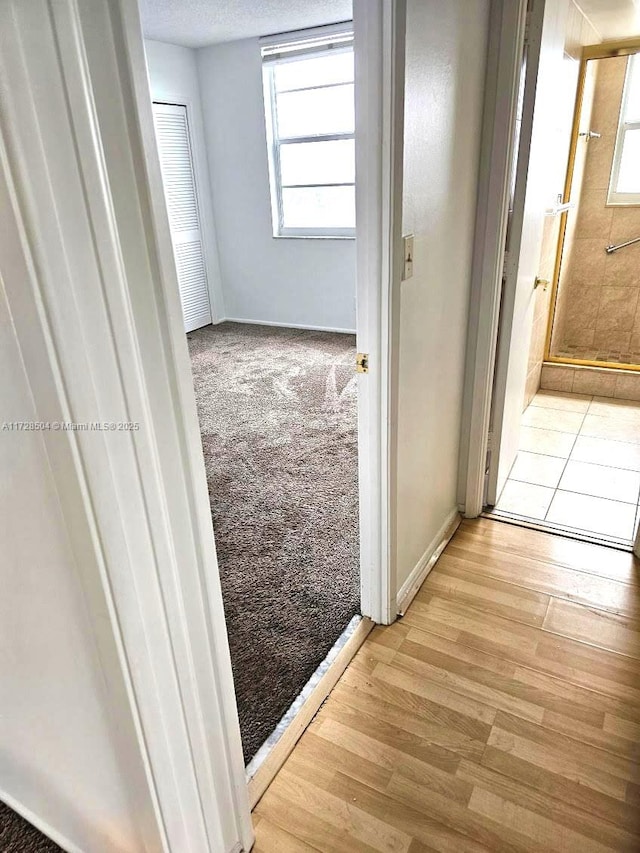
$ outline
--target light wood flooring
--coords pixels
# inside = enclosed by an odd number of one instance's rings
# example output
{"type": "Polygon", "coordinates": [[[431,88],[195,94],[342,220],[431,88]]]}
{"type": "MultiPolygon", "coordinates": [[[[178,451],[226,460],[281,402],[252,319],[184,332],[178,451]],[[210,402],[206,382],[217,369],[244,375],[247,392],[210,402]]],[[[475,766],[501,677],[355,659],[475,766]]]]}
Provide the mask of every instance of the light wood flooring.
{"type": "Polygon", "coordinates": [[[480,851],[640,851],[640,563],[628,553],[485,519],[463,523],[403,618],[390,627],[375,627],[254,811],[257,838],[254,853],[406,851],[410,853],[480,851]]]}

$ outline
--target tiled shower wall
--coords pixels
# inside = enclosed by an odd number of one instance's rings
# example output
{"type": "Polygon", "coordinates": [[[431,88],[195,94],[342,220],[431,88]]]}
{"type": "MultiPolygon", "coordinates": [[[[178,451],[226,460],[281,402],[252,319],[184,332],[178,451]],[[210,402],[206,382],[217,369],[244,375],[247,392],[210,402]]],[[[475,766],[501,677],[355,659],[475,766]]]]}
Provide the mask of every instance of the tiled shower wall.
{"type": "Polygon", "coordinates": [[[606,204],[607,194],[627,60],[626,56],[589,61],[589,72],[595,65],[593,106],[589,129],[601,134],[600,139],[579,139],[577,159],[581,156],[580,148],[585,151],[585,166],[578,207],[569,215],[551,349],[553,355],[572,355],[576,357],[589,357],[589,351],[611,356],[611,360],[634,361],[640,357],[640,243],[610,255],[605,252],[605,246],[640,236],[640,207],[611,207],[606,204]]]}

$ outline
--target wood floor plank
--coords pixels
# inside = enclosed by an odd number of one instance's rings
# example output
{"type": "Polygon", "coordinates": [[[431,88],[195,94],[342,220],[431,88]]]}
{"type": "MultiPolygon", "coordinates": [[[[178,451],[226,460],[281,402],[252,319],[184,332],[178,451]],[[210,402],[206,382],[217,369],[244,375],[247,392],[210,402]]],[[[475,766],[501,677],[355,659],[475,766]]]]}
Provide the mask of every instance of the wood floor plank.
{"type": "Polygon", "coordinates": [[[429,583],[416,595],[419,601],[435,595],[445,597],[449,600],[471,603],[487,611],[508,617],[524,623],[538,626],[543,622],[549,602],[549,595],[528,590],[515,584],[465,570],[456,565],[443,554],[444,566],[441,570],[439,562],[429,577],[429,583]]]}
{"type": "Polygon", "coordinates": [[[547,710],[564,711],[576,719],[589,724],[602,726],[605,712],[581,700],[586,694],[578,688],[574,688],[572,693],[573,703],[568,706],[565,694],[572,689],[555,678],[547,677],[534,671],[535,682],[530,671],[523,667],[510,664],[507,672],[499,671],[505,662],[495,656],[477,652],[473,663],[468,662],[467,648],[459,644],[451,644],[444,649],[446,641],[421,632],[416,629],[415,633],[410,635],[399,651],[414,658],[439,667],[451,673],[457,673],[473,679],[477,683],[500,691],[526,703],[525,716],[531,716],[530,709],[533,704],[542,712],[532,716],[542,718],[547,710]]]}
{"type": "Polygon", "coordinates": [[[529,837],[538,849],[563,853],[568,849],[582,850],[586,853],[606,853],[610,848],[573,830],[560,825],[554,820],[540,815],[523,806],[515,804],[487,790],[475,788],[469,804],[469,809],[498,823],[513,831],[529,837]]]}
{"type": "Polygon", "coordinates": [[[487,519],[478,519],[471,521],[463,521],[455,537],[456,544],[470,544],[474,547],[488,546],[498,553],[511,553],[533,558],[541,562],[549,562],[559,566],[564,566],[619,580],[626,580],[635,584],[638,577],[638,560],[630,553],[561,536],[497,522],[487,519]]]}
{"type": "MultiPolygon", "coordinates": [[[[417,676],[425,683],[433,682],[445,686],[463,698],[481,702],[490,707],[514,712],[528,719],[541,721],[545,710],[542,706],[513,694],[517,691],[508,692],[504,689],[507,685],[506,680],[493,684],[486,684],[477,671],[471,672],[467,675],[462,675],[434,665],[422,660],[411,647],[411,654],[398,654],[389,668],[400,669],[417,676]]],[[[419,648],[419,644],[414,645],[419,648]]]]}
{"type": "Polygon", "coordinates": [[[528,841],[525,837],[511,831],[503,831],[489,819],[475,815],[468,807],[462,807],[451,801],[446,801],[436,793],[408,779],[401,773],[396,773],[393,777],[387,789],[391,796],[437,817],[438,820],[451,828],[473,838],[490,850],[511,851],[529,851],[537,853],[535,844],[528,841]]]}
{"type": "Polygon", "coordinates": [[[306,810],[321,814],[326,822],[339,832],[348,836],[352,843],[362,845],[366,848],[384,853],[391,850],[395,853],[407,853],[411,841],[411,835],[389,824],[383,819],[360,808],[356,798],[345,798],[340,796],[333,781],[330,790],[308,781],[308,777],[291,773],[285,766],[281,772],[279,782],[288,785],[287,796],[301,802],[306,810]]]}
{"type": "Polygon", "coordinates": [[[509,778],[540,791],[548,793],[553,799],[561,801],[580,810],[588,812],[623,829],[633,835],[640,835],[640,814],[626,802],[598,791],[560,772],[553,771],[503,750],[488,746],[483,756],[482,765],[492,769],[509,778]]]}
{"type": "Polygon", "coordinates": [[[251,853],[272,853],[276,850],[280,853],[317,853],[318,848],[310,845],[268,820],[262,819],[254,827],[256,831],[256,841],[251,853]]]}
{"type": "Polygon", "coordinates": [[[387,683],[415,693],[448,709],[483,723],[492,724],[496,713],[496,709],[479,700],[467,697],[460,693],[432,681],[422,680],[415,677],[415,671],[410,659],[400,655],[397,659],[400,666],[392,666],[385,664],[378,664],[374,671],[374,676],[387,683]],[[403,659],[409,662],[407,668],[401,668],[403,659]]]}
{"type": "Polygon", "coordinates": [[[456,774],[474,784],[474,790],[483,789],[498,795],[502,798],[533,811],[546,818],[552,818],[555,823],[562,827],[566,827],[600,842],[610,849],[637,852],[639,841],[637,836],[602,818],[590,811],[585,810],[554,796],[552,791],[541,790],[519,782],[514,779],[483,765],[463,760],[456,774]]]}
{"type": "Polygon", "coordinates": [[[640,614],[640,603],[630,575],[623,582],[593,574],[587,574],[583,571],[541,562],[517,555],[480,554],[453,546],[438,562],[438,571],[445,575],[455,573],[458,577],[462,572],[473,575],[481,573],[487,577],[545,594],[568,599],[583,604],[637,618],[640,614]]]}
{"type": "Polygon", "coordinates": [[[334,690],[333,697],[342,704],[350,707],[358,712],[372,715],[377,719],[401,728],[418,736],[428,743],[445,748],[463,757],[480,759],[490,731],[490,726],[476,722],[422,699],[406,691],[392,690],[389,686],[375,680],[365,681],[355,681],[351,677],[334,690]],[[397,694],[401,694],[401,701],[407,697],[403,708],[397,703],[397,694]],[[386,695],[393,694],[390,702],[380,697],[380,691],[386,695]],[[479,739],[470,736],[469,731],[479,735],[479,739]]]}
{"type": "MultiPolygon", "coordinates": [[[[603,751],[571,736],[553,731],[541,725],[536,725],[515,716],[499,712],[496,717],[492,733],[497,729],[533,743],[563,762],[565,767],[576,765],[584,766],[588,772],[603,773],[621,780],[633,781],[636,777],[633,765],[628,759],[616,755],[612,752],[603,751]]],[[[489,744],[493,743],[490,735],[489,744]]]]}
{"type": "MultiPolygon", "coordinates": [[[[357,802],[362,809],[378,816],[382,816],[390,825],[401,827],[410,833],[415,839],[443,853],[485,853],[499,849],[486,843],[484,833],[478,832],[476,836],[465,834],[463,825],[455,826],[456,822],[451,813],[464,813],[465,809],[432,791],[427,794],[431,801],[432,808],[424,808],[424,801],[404,795],[402,786],[407,785],[415,792],[416,786],[414,782],[403,780],[397,789],[388,788],[383,792],[357,783],[345,774],[337,774],[334,783],[334,790],[338,796],[357,802]]],[[[513,848],[504,846],[499,848],[506,853],[513,848]]],[[[495,836],[491,836],[490,841],[493,846],[496,840],[495,836]]]]}
{"type": "MultiPolygon", "coordinates": [[[[398,742],[397,734],[384,727],[379,734],[380,739],[362,731],[355,730],[336,719],[323,720],[318,732],[319,736],[348,751],[367,759],[392,772],[398,768],[402,768],[404,775],[456,801],[466,805],[472,791],[468,785],[455,777],[455,772],[462,758],[458,756],[437,755],[436,751],[418,747],[415,754],[409,751],[407,741],[398,742]]],[[[366,723],[362,726],[371,732],[374,727],[366,723]]],[[[339,711],[334,707],[331,711],[339,717],[339,711]]]]}
{"type": "Polygon", "coordinates": [[[604,721],[603,728],[606,733],[626,739],[637,749],[636,757],[640,759],[640,724],[629,721],[607,713],[604,721]]]}
{"type": "MultiPolygon", "coordinates": [[[[490,653],[505,660],[518,662],[532,669],[549,674],[570,683],[613,697],[620,697],[620,701],[628,703],[629,719],[636,719],[640,705],[640,682],[637,676],[637,663],[616,653],[569,638],[546,633],[529,626],[517,624],[501,617],[485,614],[475,608],[435,598],[427,605],[421,605],[420,618],[415,624],[419,630],[442,636],[439,626],[444,622],[461,626],[456,639],[460,644],[490,653]]],[[[613,710],[617,703],[615,699],[609,710],[613,710]]]]}
{"type": "Polygon", "coordinates": [[[552,851],[560,853],[630,853],[640,849],[640,564],[626,553],[482,519],[461,526],[403,618],[392,625],[374,628],[256,808],[256,853],[382,853],[459,853],[552,851]]]}
{"type": "MultiPolygon", "coordinates": [[[[634,585],[638,576],[638,560],[631,553],[540,532],[512,526],[506,534],[502,532],[483,533],[473,532],[464,521],[455,537],[455,547],[482,557],[510,558],[516,561],[520,558],[525,561],[520,563],[524,571],[534,577],[546,565],[570,569],[634,585]]],[[[491,526],[497,522],[486,521],[491,526]]]]}
{"type": "Polygon", "coordinates": [[[640,658],[640,621],[556,599],[552,599],[548,612],[543,624],[545,630],[575,639],[631,657],[640,658]]]}

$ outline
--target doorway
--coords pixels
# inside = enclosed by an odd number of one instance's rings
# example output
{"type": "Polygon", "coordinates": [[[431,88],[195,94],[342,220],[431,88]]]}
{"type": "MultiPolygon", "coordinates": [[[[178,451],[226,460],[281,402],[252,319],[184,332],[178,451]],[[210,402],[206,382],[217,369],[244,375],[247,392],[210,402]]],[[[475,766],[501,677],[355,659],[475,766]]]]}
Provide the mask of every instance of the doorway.
{"type": "MultiPolygon", "coordinates": [[[[503,283],[489,282],[479,316],[489,316],[491,298],[500,297],[500,323],[493,326],[497,342],[494,375],[491,366],[470,392],[470,436],[478,435],[482,457],[471,448],[472,465],[463,468],[465,511],[472,517],[483,511],[497,519],[559,531],[576,538],[591,538],[631,550],[638,530],[638,410],[640,379],[633,353],[637,305],[637,274],[628,253],[640,248],[633,231],[637,158],[630,156],[635,142],[635,59],[640,43],[636,36],[620,42],[621,30],[632,36],[630,15],[613,13],[595,0],[604,37],[575,3],[530,4],[528,33],[523,50],[527,58],[522,109],[522,130],[515,175],[504,158],[504,186],[514,188],[509,216],[508,249],[500,268],[503,283]],[[594,62],[611,63],[601,75],[594,62]]],[[[509,75],[511,93],[517,85],[518,74],[513,67],[509,75]]],[[[481,349],[478,356],[491,364],[492,351],[481,349]]]]}
{"type": "Polygon", "coordinates": [[[147,2],[143,19],[157,140],[197,406],[244,750],[252,774],[336,651],[355,630],[361,618],[358,463],[358,402],[356,342],[354,48],[350,3],[327,3],[323,20],[316,4],[309,4],[309,28],[297,29],[284,3],[272,21],[257,31],[252,16],[239,14],[233,40],[208,36],[195,47],[163,42],[163,17],[147,2]]]}
{"type": "Polygon", "coordinates": [[[557,228],[552,215],[546,218],[541,255],[540,292],[533,295],[536,302],[523,413],[515,459],[493,509],[495,516],[522,520],[631,548],[638,523],[638,497],[640,486],[640,357],[633,348],[640,347],[640,317],[638,313],[640,229],[640,172],[634,146],[638,144],[634,134],[640,115],[640,65],[635,47],[618,43],[584,47],[575,86],[575,103],[564,195],[559,199],[557,228]],[[543,345],[545,362],[537,366],[535,354],[543,345]]]}

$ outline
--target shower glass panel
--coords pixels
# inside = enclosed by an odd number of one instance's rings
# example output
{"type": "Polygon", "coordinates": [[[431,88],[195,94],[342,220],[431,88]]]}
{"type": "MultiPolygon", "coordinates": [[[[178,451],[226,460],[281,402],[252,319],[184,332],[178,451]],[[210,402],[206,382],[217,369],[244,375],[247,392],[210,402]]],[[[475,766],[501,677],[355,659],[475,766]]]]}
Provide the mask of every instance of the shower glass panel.
{"type": "Polygon", "coordinates": [[[640,55],[627,48],[623,54],[583,60],[581,70],[565,199],[571,205],[561,229],[549,339],[547,343],[547,359],[551,361],[640,370],[640,55]]]}

